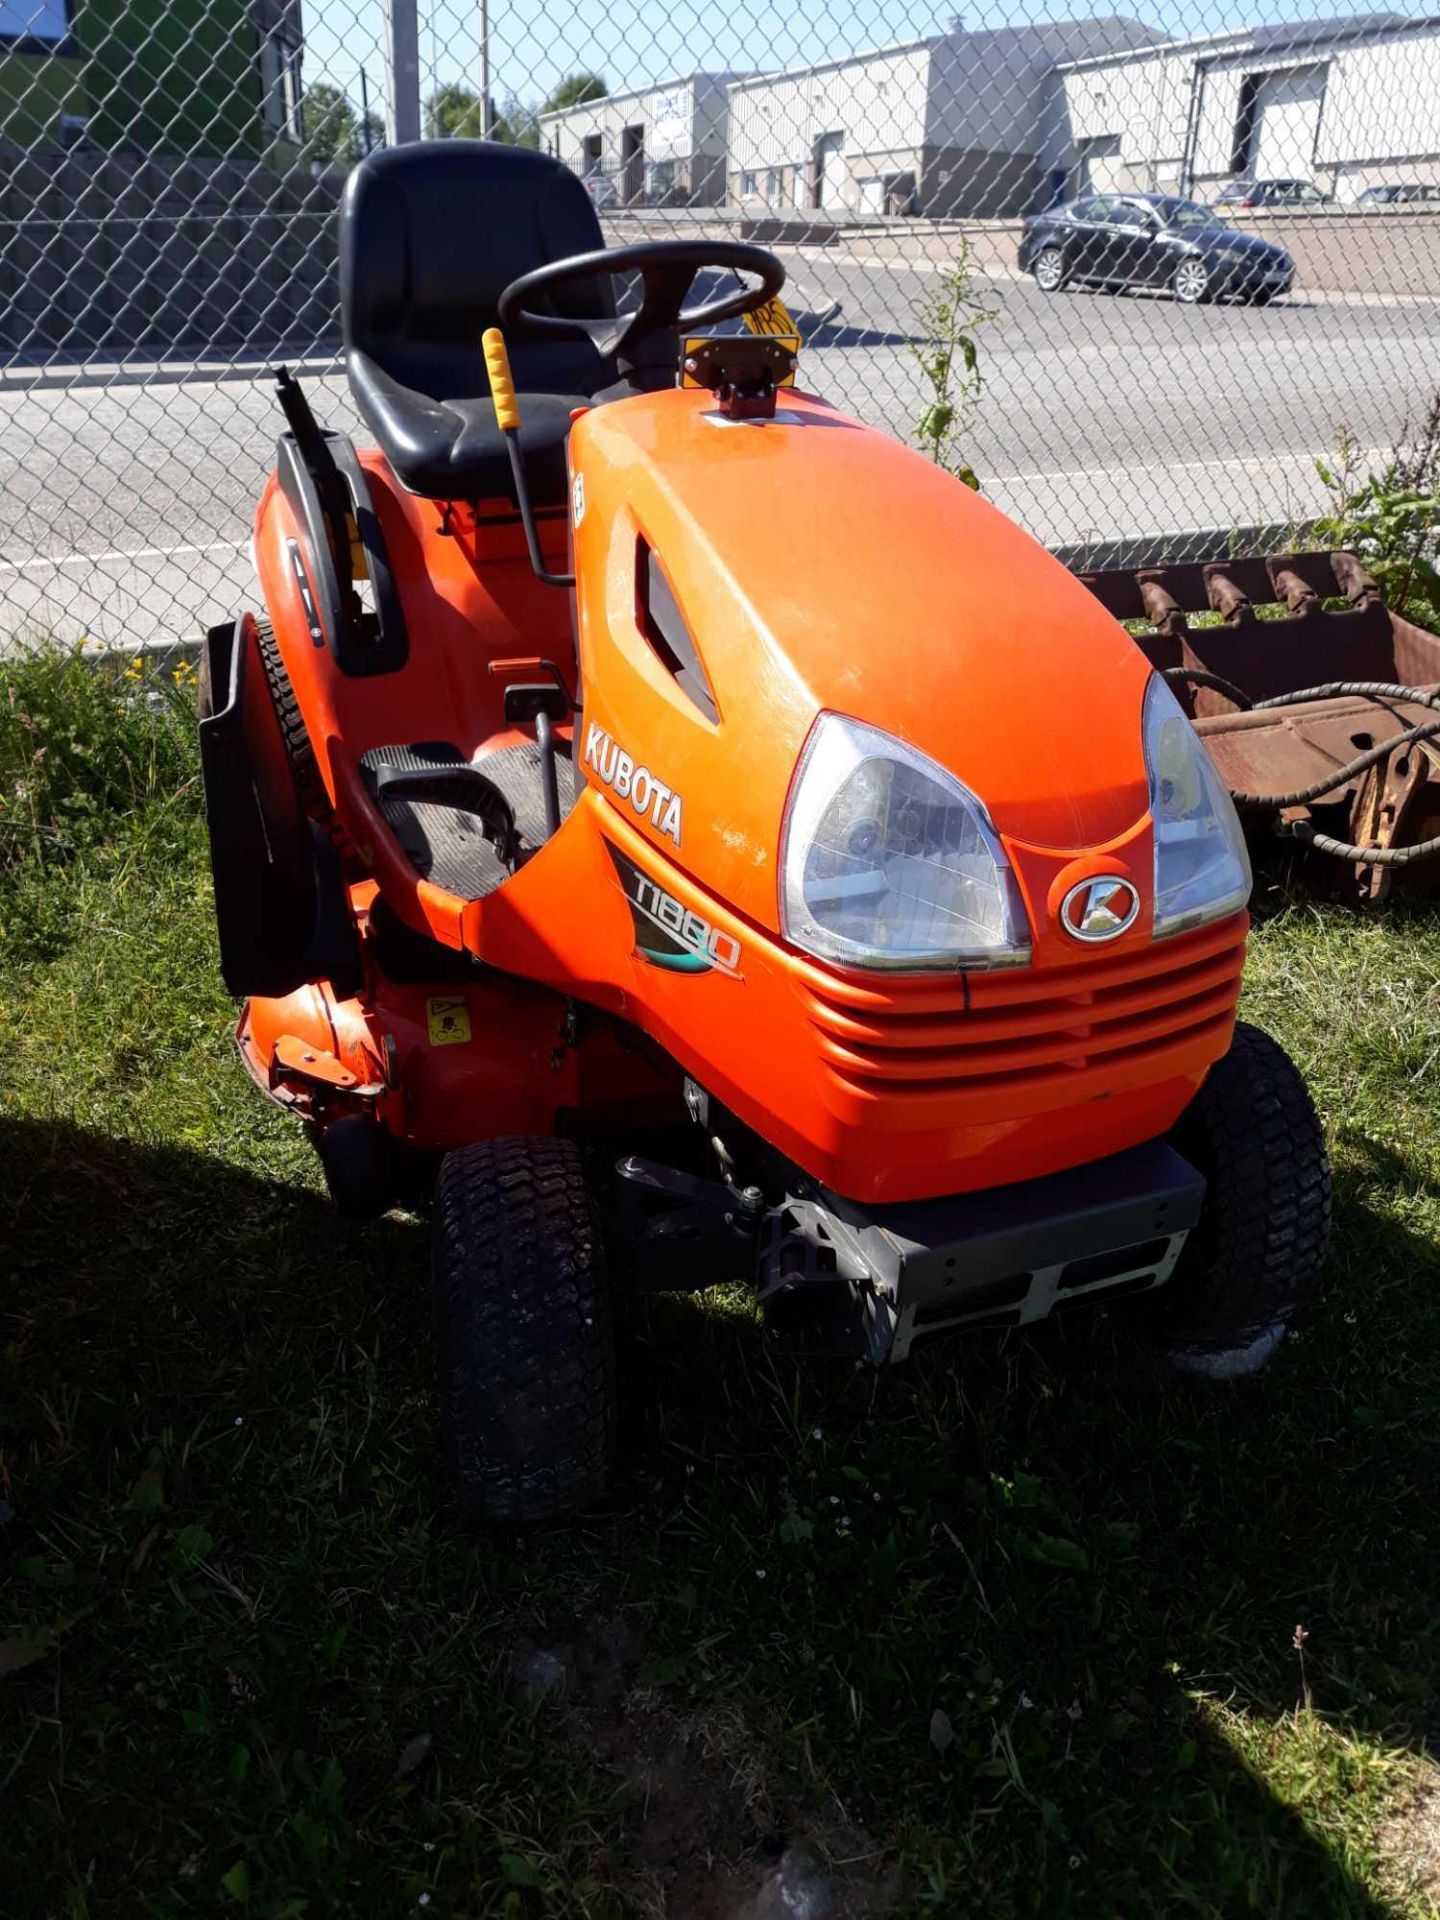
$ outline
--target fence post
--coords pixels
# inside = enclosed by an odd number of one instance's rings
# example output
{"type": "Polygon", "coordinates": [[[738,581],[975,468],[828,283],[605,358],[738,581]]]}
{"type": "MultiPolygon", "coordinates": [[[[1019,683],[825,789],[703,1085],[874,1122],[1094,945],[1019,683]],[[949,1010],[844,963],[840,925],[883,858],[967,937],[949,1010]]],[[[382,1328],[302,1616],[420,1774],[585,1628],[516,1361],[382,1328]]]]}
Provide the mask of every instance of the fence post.
{"type": "Polygon", "coordinates": [[[386,137],[389,145],[419,141],[421,130],[419,82],[417,0],[384,0],[386,80],[386,137]]]}
{"type": "MultiPolygon", "coordinates": [[[[481,137],[488,140],[492,137],[492,110],[490,94],[491,84],[488,7],[488,0],[479,0],[479,28],[481,84],[481,137]]],[[[513,140],[516,134],[512,131],[510,136],[513,140]]]]}

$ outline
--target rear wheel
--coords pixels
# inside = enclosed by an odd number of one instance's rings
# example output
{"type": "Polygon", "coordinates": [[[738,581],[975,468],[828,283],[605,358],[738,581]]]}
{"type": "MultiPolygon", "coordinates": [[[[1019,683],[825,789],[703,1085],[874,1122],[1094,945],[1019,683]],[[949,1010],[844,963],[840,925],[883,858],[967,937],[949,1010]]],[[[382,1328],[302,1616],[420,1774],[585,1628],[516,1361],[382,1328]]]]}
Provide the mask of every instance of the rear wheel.
{"type": "Polygon", "coordinates": [[[1064,286],[1067,275],[1063,252],[1057,247],[1048,247],[1041,251],[1034,262],[1033,273],[1037,285],[1042,292],[1049,293],[1057,292],[1064,286]]]}
{"type": "Polygon", "coordinates": [[[329,802],[295,693],[282,659],[272,625],[268,621],[256,620],[259,655],[302,805],[314,817],[322,817],[329,811],[329,802]]]}
{"type": "Polygon", "coordinates": [[[433,1248],[441,1436],[453,1490],[470,1517],[491,1522],[535,1523],[573,1512],[600,1498],[606,1487],[614,1449],[614,1368],[610,1310],[599,1225],[576,1146],[557,1138],[513,1138],[472,1144],[445,1156],[436,1193],[433,1248]]]}
{"type": "Polygon", "coordinates": [[[1152,1329],[1171,1362],[1183,1371],[1215,1379],[1235,1379],[1259,1371],[1278,1347],[1294,1312],[1315,1284],[1325,1259],[1330,1227],[1331,1175],[1323,1134],[1305,1082],[1281,1046],[1259,1029],[1240,1023],[1228,1054],[1216,1064],[1174,1133],[1175,1146],[1204,1174],[1207,1185],[1202,1213],[1171,1279],[1149,1302],[1152,1329]]]}
{"type": "Polygon", "coordinates": [[[1188,258],[1179,262],[1172,280],[1172,289],[1177,300],[1183,304],[1199,304],[1208,299],[1211,291],[1211,275],[1203,260],[1196,258],[1188,258]]]}

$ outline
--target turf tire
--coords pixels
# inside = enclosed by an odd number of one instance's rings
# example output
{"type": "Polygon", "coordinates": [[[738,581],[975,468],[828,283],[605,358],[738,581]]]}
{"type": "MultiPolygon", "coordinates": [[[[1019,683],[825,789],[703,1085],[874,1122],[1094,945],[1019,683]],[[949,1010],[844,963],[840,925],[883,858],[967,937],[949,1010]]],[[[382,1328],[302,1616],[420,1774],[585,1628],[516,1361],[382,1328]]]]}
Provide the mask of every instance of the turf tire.
{"type": "Polygon", "coordinates": [[[266,681],[302,807],[311,817],[323,819],[329,814],[330,804],[302,715],[271,624],[267,621],[257,621],[258,649],[266,681]]]}
{"type": "Polygon", "coordinates": [[[1273,1353],[1298,1306],[1315,1285],[1324,1262],[1330,1231],[1331,1173],[1322,1129],[1304,1080],[1279,1043],[1254,1026],[1239,1023],[1228,1055],[1215,1065],[1173,1135],[1175,1145],[1206,1177],[1207,1189],[1202,1213],[1171,1279],[1149,1302],[1152,1328],[1168,1358],[1183,1371],[1215,1378],[1236,1378],[1259,1370],[1273,1353]]]}
{"type": "Polygon", "coordinates": [[[566,1139],[517,1137],[474,1143],[445,1156],[434,1201],[433,1252],[441,1439],[453,1493],[469,1518],[492,1523],[535,1524],[573,1513],[604,1495],[614,1455],[615,1415],[613,1336],[600,1226],[576,1146],[566,1139]]]}

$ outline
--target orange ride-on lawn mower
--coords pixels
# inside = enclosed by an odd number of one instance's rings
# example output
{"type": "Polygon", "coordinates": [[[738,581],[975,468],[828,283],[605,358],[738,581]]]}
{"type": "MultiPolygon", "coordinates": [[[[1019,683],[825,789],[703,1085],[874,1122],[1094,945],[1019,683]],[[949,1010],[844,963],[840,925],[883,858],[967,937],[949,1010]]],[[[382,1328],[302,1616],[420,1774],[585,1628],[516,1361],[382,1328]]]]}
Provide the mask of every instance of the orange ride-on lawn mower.
{"type": "Polygon", "coordinates": [[[349,382],[379,445],[358,453],[280,376],[287,426],[254,525],[268,623],[248,613],[208,634],[201,729],[223,972],[245,1003],[237,1041],[255,1083],[312,1130],[336,1202],[372,1215],[432,1182],[442,1438],[461,1503],[487,1519],[538,1520],[594,1500],[607,1484],[614,1434],[610,1291],[753,1283],[771,1339],[884,1364],[941,1329],[1023,1324],[1075,1303],[1146,1294],[1141,1315],[1182,1367],[1231,1377],[1265,1361],[1323,1261],[1330,1203],[1326,1149],[1304,1083],[1275,1042],[1236,1021],[1251,881],[1235,812],[1175,697],[1109,612],[1049,554],[939,467],[793,386],[796,340],[713,330],[777,296],[784,270],[759,248],[697,238],[605,249],[580,180],[541,154],[453,140],[380,152],[355,169],[341,210],[342,296],[349,382]],[[630,312],[615,315],[610,276],[638,281],[630,312]]]}

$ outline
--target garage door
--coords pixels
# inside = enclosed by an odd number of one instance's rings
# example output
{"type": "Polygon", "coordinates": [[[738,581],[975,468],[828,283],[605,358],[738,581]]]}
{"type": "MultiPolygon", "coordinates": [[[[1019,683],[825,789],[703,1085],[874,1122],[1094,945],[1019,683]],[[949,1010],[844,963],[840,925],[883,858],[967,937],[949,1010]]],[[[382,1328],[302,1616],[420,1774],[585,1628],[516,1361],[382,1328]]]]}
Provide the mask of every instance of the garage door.
{"type": "Polygon", "coordinates": [[[818,206],[836,210],[844,205],[844,188],[847,175],[843,156],[844,132],[831,132],[821,136],[816,143],[818,206]]]}
{"type": "Polygon", "coordinates": [[[1127,191],[1128,185],[1121,153],[1121,136],[1104,136],[1085,140],[1080,143],[1079,155],[1081,166],[1080,180],[1081,190],[1099,194],[1127,191]]]}
{"type": "Polygon", "coordinates": [[[1325,67],[1318,66],[1267,74],[1261,81],[1255,96],[1255,131],[1252,168],[1256,178],[1309,178],[1312,170],[1325,84],[1325,67]]]}

